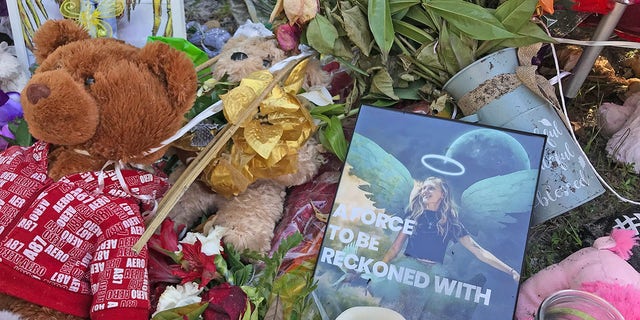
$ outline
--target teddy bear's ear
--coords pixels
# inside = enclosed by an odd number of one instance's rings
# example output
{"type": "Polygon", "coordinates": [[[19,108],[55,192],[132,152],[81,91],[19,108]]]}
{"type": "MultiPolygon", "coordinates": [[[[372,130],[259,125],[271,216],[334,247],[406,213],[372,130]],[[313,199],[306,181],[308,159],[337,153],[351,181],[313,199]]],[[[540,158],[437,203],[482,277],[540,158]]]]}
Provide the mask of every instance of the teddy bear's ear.
{"type": "Polygon", "coordinates": [[[69,43],[90,38],[89,33],[73,21],[64,19],[66,20],[48,20],[44,23],[41,26],[33,36],[33,40],[35,48],[34,53],[37,63],[40,64],[54,51],[59,47],[69,43]]]}
{"type": "Polygon", "coordinates": [[[146,63],[151,71],[164,81],[167,88],[167,93],[171,99],[175,108],[180,112],[185,112],[192,107],[197,89],[197,77],[193,62],[183,53],[161,42],[152,42],[147,44],[139,51],[139,56],[142,62],[146,63]]]}

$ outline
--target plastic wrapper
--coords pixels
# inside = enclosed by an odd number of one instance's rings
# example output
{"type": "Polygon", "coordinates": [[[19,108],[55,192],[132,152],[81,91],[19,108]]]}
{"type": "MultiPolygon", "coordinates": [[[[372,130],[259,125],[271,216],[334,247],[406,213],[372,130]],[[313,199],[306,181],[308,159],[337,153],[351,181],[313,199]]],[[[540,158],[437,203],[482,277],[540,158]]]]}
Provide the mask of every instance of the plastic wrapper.
{"type": "Polygon", "coordinates": [[[280,269],[282,273],[301,267],[307,268],[310,272],[315,264],[327,223],[318,218],[317,213],[328,217],[331,211],[339,180],[341,163],[335,157],[331,157],[321,168],[317,176],[307,183],[291,188],[288,193],[285,205],[283,217],[275,229],[271,253],[275,251],[282,240],[297,232],[303,234],[303,239],[301,243],[286,254],[280,269]]]}

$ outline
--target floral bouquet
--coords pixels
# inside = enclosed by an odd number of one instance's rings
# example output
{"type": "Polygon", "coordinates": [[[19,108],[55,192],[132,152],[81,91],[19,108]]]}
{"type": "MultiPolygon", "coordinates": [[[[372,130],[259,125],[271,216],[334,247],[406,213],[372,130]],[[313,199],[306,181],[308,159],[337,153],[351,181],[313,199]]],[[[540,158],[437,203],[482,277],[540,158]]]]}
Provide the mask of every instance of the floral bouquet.
{"type": "Polygon", "coordinates": [[[220,227],[212,229],[207,235],[197,232],[188,232],[181,238],[185,230],[184,226],[176,227],[170,219],[163,221],[160,233],[154,235],[148,243],[150,248],[149,275],[151,286],[152,319],[263,319],[267,318],[280,319],[300,319],[304,310],[308,305],[308,296],[314,288],[310,274],[291,272],[279,274],[279,269],[286,252],[298,245],[302,239],[301,233],[295,233],[284,239],[270,257],[246,251],[243,256],[249,257],[251,262],[243,262],[240,255],[222,241],[225,229],[220,227]]]}

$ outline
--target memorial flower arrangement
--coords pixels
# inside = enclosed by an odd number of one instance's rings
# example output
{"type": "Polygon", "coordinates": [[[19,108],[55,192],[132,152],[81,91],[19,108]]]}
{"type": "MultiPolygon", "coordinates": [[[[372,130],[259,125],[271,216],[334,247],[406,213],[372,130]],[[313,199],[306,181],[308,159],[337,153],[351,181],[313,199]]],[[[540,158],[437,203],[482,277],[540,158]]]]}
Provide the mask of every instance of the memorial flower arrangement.
{"type": "Polygon", "coordinates": [[[442,90],[443,85],[457,72],[485,55],[507,47],[520,47],[542,42],[555,42],[541,27],[536,16],[544,12],[553,12],[553,4],[546,0],[517,0],[495,1],[473,0],[349,0],[343,1],[279,0],[271,16],[281,46],[294,47],[293,43],[302,43],[310,46],[322,55],[339,61],[342,69],[347,70],[352,80],[349,84],[349,90],[333,110],[342,109],[342,113],[331,115],[329,125],[338,126],[337,120],[351,113],[353,108],[361,103],[379,106],[402,106],[414,103],[427,104],[429,110],[442,111],[442,116],[451,116],[449,98],[442,90]]]}
{"type": "Polygon", "coordinates": [[[431,0],[393,1],[377,0],[365,2],[352,0],[336,2],[324,0],[322,10],[305,26],[304,33],[307,43],[322,54],[333,56],[354,72],[355,83],[351,101],[360,95],[366,100],[390,103],[403,99],[430,98],[438,98],[424,86],[437,90],[441,88],[451,76],[478,59],[490,53],[506,47],[519,47],[541,42],[554,42],[537,23],[534,17],[539,7],[538,0],[507,0],[498,5],[488,1],[442,0],[431,0]]]}
{"type": "Polygon", "coordinates": [[[240,254],[221,240],[225,232],[224,228],[214,228],[206,235],[196,231],[185,232],[184,226],[176,226],[169,218],[163,222],[160,232],[154,235],[148,244],[150,249],[149,275],[152,291],[151,299],[154,310],[152,319],[300,319],[304,309],[308,304],[308,296],[314,288],[310,275],[292,272],[280,273],[279,269],[286,252],[300,243],[302,237],[298,232],[284,239],[276,251],[270,256],[245,251],[242,256],[250,258],[250,262],[243,261],[240,254]]]}

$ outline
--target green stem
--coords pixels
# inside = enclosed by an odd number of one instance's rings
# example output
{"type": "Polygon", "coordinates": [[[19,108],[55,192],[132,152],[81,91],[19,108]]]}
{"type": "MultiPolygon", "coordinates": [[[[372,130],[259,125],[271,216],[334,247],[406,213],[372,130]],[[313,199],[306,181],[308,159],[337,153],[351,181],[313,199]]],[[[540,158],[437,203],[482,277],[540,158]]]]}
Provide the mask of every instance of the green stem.
{"type": "Polygon", "coordinates": [[[549,315],[564,315],[569,314],[578,317],[583,320],[597,320],[595,318],[583,311],[571,308],[565,307],[566,308],[559,307],[555,307],[557,308],[553,308],[545,313],[549,315]]]}

